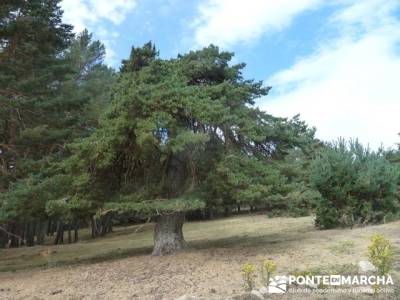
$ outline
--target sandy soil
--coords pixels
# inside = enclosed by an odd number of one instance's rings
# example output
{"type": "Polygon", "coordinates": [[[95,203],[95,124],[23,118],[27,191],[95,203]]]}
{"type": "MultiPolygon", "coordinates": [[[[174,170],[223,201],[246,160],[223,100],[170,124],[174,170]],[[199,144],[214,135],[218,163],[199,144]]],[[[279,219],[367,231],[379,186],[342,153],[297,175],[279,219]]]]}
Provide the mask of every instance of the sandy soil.
{"type": "MultiPolygon", "coordinates": [[[[189,243],[189,249],[175,255],[160,257],[141,255],[98,263],[77,265],[70,267],[61,267],[4,273],[0,273],[0,299],[173,299],[185,294],[201,296],[211,299],[217,296],[222,297],[243,292],[240,265],[246,262],[254,262],[259,254],[275,260],[278,265],[278,274],[283,274],[295,270],[306,270],[317,267],[328,269],[336,265],[357,264],[365,255],[365,250],[370,236],[377,232],[384,233],[400,250],[400,222],[355,229],[320,231],[314,229],[311,218],[302,218],[302,222],[295,221],[295,227],[291,229],[290,219],[281,218],[282,235],[255,232],[252,236],[251,232],[239,237],[228,237],[223,242],[197,242],[189,243]],[[350,245],[345,241],[353,241],[350,245]]],[[[400,271],[399,256],[396,260],[396,274],[400,271]]],[[[255,221],[265,222],[265,217],[257,215],[255,221]]],[[[359,296],[355,299],[374,299],[370,296],[359,296]]],[[[336,297],[331,299],[351,299],[348,297],[336,297]]],[[[287,299],[279,295],[277,299],[287,299]]],[[[300,297],[293,297],[290,299],[300,299],[300,297]]],[[[323,297],[317,299],[328,299],[323,297]]]]}

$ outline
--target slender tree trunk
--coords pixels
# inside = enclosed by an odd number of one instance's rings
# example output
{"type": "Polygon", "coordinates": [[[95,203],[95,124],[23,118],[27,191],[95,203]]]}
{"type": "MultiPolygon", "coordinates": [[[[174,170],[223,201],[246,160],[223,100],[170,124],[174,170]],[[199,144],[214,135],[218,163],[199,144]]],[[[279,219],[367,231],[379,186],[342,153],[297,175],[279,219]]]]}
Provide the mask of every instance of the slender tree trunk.
{"type": "Polygon", "coordinates": [[[100,216],[100,223],[101,227],[99,231],[101,236],[105,236],[108,233],[112,232],[112,219],[113,215],[111,211],[109,211],[100,216]]]}
{"type": "Polygon", "coordinates": [[[48,221],[39,221],[37,225],[36,230],[37,244],[39,245],[43,245],[45,241],[45,237],[48,230],[48,221]]]}
{"type": "Polygon", "coordinates": [[[91,234],[92,238],[96,238],[98,236],[97,221],[94,215],[93,217],[92,215],[91,220],[91,234]]]}
{"type": "Polygon", "coordinates": [[[10,233],[12,233],[12,235],[10,237],[11,240],[10,247],[19,247],[20,242],[20,238],[19,238],[15,235],[19,235],[20,233],[18,229],[18,225],[16,224],[12,224],[10,227],[10,233]]]}
{"type": "MultiPolygon", "coordinates": [[[[5,248],[8,243],[9,240],[8,235],[7,233],[2,230],[0,230],[0,248],[5,248]]],[[[3,229],[8,231],[8,226],[4,224],[0,224],[0,225],[3,229]]]]}
{"type": "Polygon", "coordinates": [[[59,221],[58,220],[57,225],[56,236],[54,244],[58,244],[63,243],[64,235],[64,226],[63,222],[59,221]]]}
{"type": "Polygon", "coordinates": [[[52,236],[54,232],[52,229],[53,228],[53,224],[50,218],[48,221],[47,234],[48,236],[52,236]]]}
{"type": "Polygon", "coordinates": [[[22,230],[19,233],[19,234],[22,238],[22,241],[20,241],[20,246],[26,245],[25,244],[25,243],[28,239],[28,231],[29,223],[23,223],[23,225],[21,225],[19,230],[22,230]]]}
{"type": "Polygon", "coordinates": [[[54,242],[55,245],[59,244],[59,231],[60,223],[58,220],[57,225],[56,234],[54,242]]]}
{"type": "Polygon", "coordinates": [[[100,236],[104,236],[108,233],[107,232],[109,217],[107,216],[101,216],[100,219],[100,229],[98,231],[100,232],[100,236]]]}
{"type": "Polygon", "coordinates": [[[68,223],[68,243],[72,243],[71,227],[71,223],[68,223]]]}
{"type": "Polygon", "coordinates": [[[226,206],[225,208],[224,206],[224,216],[227,217],[229,216],[231,212],[231,208],[226,206]]]}
{"type": "Polygon", "coordinates": [[[64,241],[64,224],[63,222],[59,222],[61,223],[60,226],[59,231],[60,241],[63,245],[64,241]]]}
{"type": "Polygon", "coordinates": [[[29,248],[30,247],[34,246],[35,228],[35,222],[32,221],[32,222],[27,223],[25,227],[25,236],[26,244],[29,248]]]}
{"type": "Polygon", "coordinates": [[[113,231],[113,225],[111,217],[108,223],[107,229],[107,233],[112,233],[113,231]]]}
{"type": "Polygon", "coordinates": [[[74,242],[78,242],[78,235],[79,225],[79,221],[75,221],[74,224],[74,242]]]}
{"type": "Polygon", "coordinates": [[[186,244],[183,235],[182,229],[184,221],[184,213],[180,212],[179,213],[165,214],[159,216],[155,227],[154,236],[154,244],[153,255],[162,255],[169,254],[184,248],[186,244]]]}

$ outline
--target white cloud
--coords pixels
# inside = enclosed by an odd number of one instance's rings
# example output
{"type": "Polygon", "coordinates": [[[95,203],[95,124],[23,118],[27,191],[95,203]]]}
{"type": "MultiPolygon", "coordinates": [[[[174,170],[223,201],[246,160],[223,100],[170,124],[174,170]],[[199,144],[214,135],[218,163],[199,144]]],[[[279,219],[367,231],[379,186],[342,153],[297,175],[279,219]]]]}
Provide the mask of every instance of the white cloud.
{"type": "Polygon", "coordinates": [[[347,8],[340,11],[332,17],[332,22],[338,22],[342,26],[348,30],[352,26],[356,25],[359,26],[361,25],[363,28],[372,29],[376,26],[382,25],[384,23],[388,23],[388,21],[392,19],[392,11],[398,7],[398,2],[391,0],[366,0],[362,1],[348,0],[335,0],[337,4],[348,5],[347,8]]]}
{"type": "Polygon", "coordinates": [[[116,25],[117,25],[124,21],[126,17],[136,6],[136,0],[63,0],[60,5],[64,11],[63,21],[74,26],[74,31],[79,32],[86,28],[90,31],[95,31],[97,35],[106,46],[106,53],[105,62],[110,65],[114,65],[116,62],[116,54],[112,47],[115,43],[115,38],[119,36],[115,31],[103,29],[105,27],[99,27],[104,21],[108,21],[116,25]]]}
{"type": "Polygon", "coordinates": [[[116,39],[119,37],[119,33],[115,31],[105,29],[104,27],[98,27],[95,31],[98,37],[106,47],[105,63],[108,65],[113,66],[117,64],[118,62],[116,53],[113,49],[116,43],[116,39]]]}
{"type": "Polygon", "coordinates": [[[314,54],[303,58],[289,68],[279,72],[265,81],[274,87],[275,92],[264,101],[261,107],[271,113],[287,117],[300,113],[302,118],[312,125],[317,127],[317,137],[327,140],[335,139],[340,136],[350,138],[359,137],[363,143],[368,143],[376,149],[382,142],[387,148],[400,140],[397,135],[400,130],[400,95],[399,91],[400,65],[400,53],[396,49],[400,42],[400,21],[392,12],[400,6],[398,1],[384,0],[352,1],[346,0],[347,6],[332,17],[331,21],[341,29],[340,37],[327,43],[320,45],[314,54]]]}
{"type": "Polygon", "coordinates": [[[224,47],[232,45],[239,42],[250,42],[260,37],[264,34],[281,30],[290,24],[294,17],[308,9],[316,8],[318,4],[322,3],[322,0],[245,0],[207,0],[198,7],[199,15],[192,24],[195,30],[194,38],[195,42],[198,46],[204,46],[213,43],[224,47]]]}
{"type": "Polygon", "coordinates": [[[82,0],[65,0],[61,2],[61,6],[64,12],[63,17],[63,21],[74,26],[74,31],[79,32],[86,28],[89,23],[93,23],[97,20],[97,16],[96,16],[90,11],[90,7],[82,0]]]}
{"type": "Polygon", "coordinates": [[[114,1],[106,0],[90,0],[91,6],[95,10],[95,14],[102,18],[107,19],[111,21],[115,24],[118,24],[125,20],[126,15],[136,6],[135,0],[112,0],[114,1]]]}
{"type": "Polygon", "coordinates": [[[60,5],[64,11],[64,21],[75,26],[75,31],[79,32],[85,28],[89,28],[99,21],[108,20],[115,24],[119,24],[125,19],[127,14],[136,7],[136,0],[63,0],[60,5]]]}

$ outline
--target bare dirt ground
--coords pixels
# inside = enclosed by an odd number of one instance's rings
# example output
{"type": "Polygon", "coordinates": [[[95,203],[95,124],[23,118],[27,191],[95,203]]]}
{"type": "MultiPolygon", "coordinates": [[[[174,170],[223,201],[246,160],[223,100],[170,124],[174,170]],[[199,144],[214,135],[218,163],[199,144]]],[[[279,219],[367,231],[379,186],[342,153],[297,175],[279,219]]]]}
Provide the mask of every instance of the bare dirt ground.
{"type": "MultiPolygon", "coordinates": [[[[400,272],[399,252],[400,246],[400,222],[396,222],[363,228],[322,231],[314,229],[312,217],[296,218],[268,218],[262,214],[255,216],[240,216],[213,221],[188,223],[184,227],[184,233],[188,241],[189,249],[175,255],[160,257],[153,257],[140,251],[128,257],[93,263],[76,264],[72,266],[63,265],[49,268],[31,269],[0,273],[0,299],[174,299],[185,294],[205,297],[209,299],[243,293],[240,265],[246,262],[257,262],[257,256],[262,255],[275,260],[278,267],[277,274],[288,274],[295,271],[336,272],[353,272],[359,260],[364,259],[371,234],[382,233],[396,246],[396,264],[394,274],[397,278],[400,272]]],[[[117,232],[115,237],[90,243],[92,252],[96,249],[101,252],[108,247],[105,243],[114,241],[115,245],[121,246],[122,241],[136,239],[133,233],[121,234],[117,232]]],[[[7,249],[0,253],[3,257],[0,263],[6,262],[5,255],[9,256],[9,261],[25,259],[30,259],[25,249],[7,249]]],[[[320,296],[313,299],[376,299],[368,295],[358,295],[353,298],[345,296],[320,296]]],[[[277,295],[272,299],[312,299],[309,296],[287,295],[277,295]]],[[[151,244],[151,225],[144,229],[147,235],[141,237],[151,244]]],[[[30,251],[40,256],[45,247],[33,247],[30,251]]],[[[73,247],[79,247],[79,243],[73,247]]]]}

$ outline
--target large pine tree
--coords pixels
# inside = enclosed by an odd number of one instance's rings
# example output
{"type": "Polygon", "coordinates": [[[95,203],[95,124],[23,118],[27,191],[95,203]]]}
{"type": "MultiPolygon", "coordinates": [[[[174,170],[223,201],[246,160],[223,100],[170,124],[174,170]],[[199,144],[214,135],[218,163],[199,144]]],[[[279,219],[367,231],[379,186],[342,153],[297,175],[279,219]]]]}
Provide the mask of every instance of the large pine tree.
{"type": "Polygon", "coordinates": [[[212,46],[167,60],[160,59],[152,44],[146,44],[143,49],[134,48],[129,60],[124,62],[123,71],[114,87],[111,105],[101,122],[99,129],[91,136],[70,146],[73,154],[68,164],[69,173],[74,175],[74,195],[82,201],[88,201],[100,207],[143,215],[155,216],[157,221],[154,238],[155,243],[153,253],[157,255],[173,252],[184,247],[182,228],[185,212],[214,203],[231,204],[238,199],[237,192],[241,194],[241,201],[260,201],[275,193],[283,192],[278,188],[285,180],[270,164],[273,159],[284,157],[288,149],[299,146],[312,139],[313,132],[297,120],[289,121],[271,116],[254,107],[256,98],[267,95],[269,88],[262,87],[262,83],[244,79],[241,72],[245,64],[231,65],[232,53],[219,51],[218,47],[212,46]],[[228,191],[230,185],[234,190],[228,191]]]}

